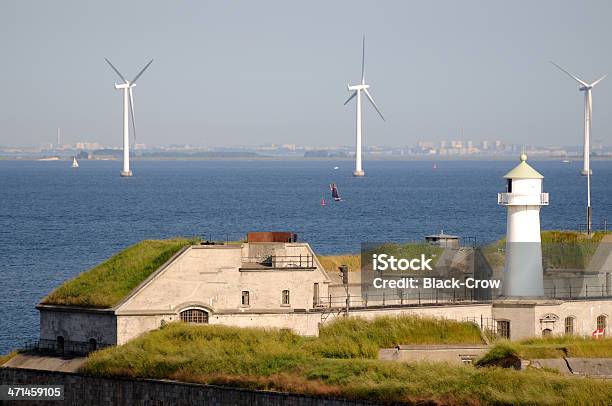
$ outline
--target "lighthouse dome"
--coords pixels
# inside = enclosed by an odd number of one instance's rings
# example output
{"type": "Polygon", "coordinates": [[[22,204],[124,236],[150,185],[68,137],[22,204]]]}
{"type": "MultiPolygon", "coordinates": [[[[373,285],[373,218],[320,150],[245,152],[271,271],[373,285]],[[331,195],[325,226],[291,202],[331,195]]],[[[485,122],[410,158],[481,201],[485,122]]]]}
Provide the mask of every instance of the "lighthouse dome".
{"type": "Polygon", "coordinates": [[[510,171],[504,175],[504,179],[543,179],[544,177],[527,163],[527,155],[523,153],[520,157],[520,163],[510,171]]]}

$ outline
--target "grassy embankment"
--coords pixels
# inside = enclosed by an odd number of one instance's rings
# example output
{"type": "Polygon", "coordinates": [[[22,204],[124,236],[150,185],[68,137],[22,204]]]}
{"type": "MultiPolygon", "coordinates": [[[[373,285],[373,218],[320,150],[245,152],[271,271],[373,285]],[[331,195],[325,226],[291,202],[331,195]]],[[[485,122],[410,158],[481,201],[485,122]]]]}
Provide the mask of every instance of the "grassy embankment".
{"type": "Polygon", "coordinates": [[[374,359],[378,348],[411,343],[472,343],[481,341],[477,327],[471,324],[418,318],[400,317],[373,320],[344,319],[322,328],[319,338],[302,337],[285,330],[242,329],[224,326],[197,326],[175,323],[144,335],[122,346],[93,353],[83,368],[83,372],[100,376],[142,377],[214,384],[381,401],[414,403],[425,400],[448,404],[606,404],[612,396],[612,386],[609,382],[571,378],[540,370],[520,371],[439,364],[408,364],[374,359]]]}
{"type": "Polygon", "coordinates": [[[165,240],[145,240],[129,247],[97,266],[64,283],[43,299],[42,304],[68,305],[94,308],[109,308],[115,305],[183,247],[196,243],[197,239],[176,238],[165,240]]]}
{"type": "MultiPolygon", "coordinates": [[[[434,245],[422,243],[409,243],[405,244],[389,243],[385,243],[376,248],[375,253],[385,253],[389,255],[393,255],[397,258],[410,258],[419,257],[424,253],[428,258],[433,257],[432,265],[435,265],[443,249],[434,245]]],[[[330,255],[318,256],[320,263],[327,272],[337,272],[340,265],[349,265],[349,271],[359,271],[361,268],[361,254],[340,254],[336,255],[330,255]]]]}
{"type": "MultiPolygon", "coordinates": [[[[586,234],[573,231],[541,231],[542,251],[543,261],[547,269],[585,269],[588,265],[599,244],[605,235],[611,234],[608,232],[595,232],[589,239],[586,234]]],[[[492,243],[482,249],[490,265],[495,266],[503,266],[505,257],[503,252],[506,242],[505,238],[492,243]]]]}
{"type": "Polygon", "coordinates": [[[512,342],[505,340],[498,340],[495,345],[483,359],[482,362],[503,358],[510,355],[525,359],[556,358],[568,357],[579,358],[608,358],[612,357],[612,338],[608,338],[596,340],[589,337],[569,336],[551,336],[553,337],[526,339],[516,342],[512,342]]]}

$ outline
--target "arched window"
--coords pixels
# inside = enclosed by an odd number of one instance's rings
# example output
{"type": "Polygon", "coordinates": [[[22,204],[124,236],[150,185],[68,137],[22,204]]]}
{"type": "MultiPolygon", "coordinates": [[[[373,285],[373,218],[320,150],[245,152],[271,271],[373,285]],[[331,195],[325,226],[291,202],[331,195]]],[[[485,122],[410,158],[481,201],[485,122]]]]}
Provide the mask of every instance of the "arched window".
{"type": "Polygon", "coordinates": [[[574,317],[569,316],[571,317],[565,317],[565,335],[573,335],[574,333],[574,317]]]}
{"type": "Polygon", "coordinates": [[[282,293],[281,304],[284,305],[290,305],[290,294],[289,290],[283,290],[282,293]]]}
{"type": "Polygon", "coordinates": [[[204,324],[208,323],[208,312],[200,309],[189,309],[181,312],[180,317],[181,321],[188,323],[204,324]]]}
{"type": "Polygon", "coordinates": [[[607,317],[604,315],[599,315],[597,318],[597,329],[603,331],[605,336],[606,333],[607,335],[606,327],[607,329],[607,317]]]}
{"type": "Polygon", "coordinates": [[[547,328],[542,331],[542,336],[544,337],[548,337],[552,335],[552,330],[548,328],[547,328]]]}

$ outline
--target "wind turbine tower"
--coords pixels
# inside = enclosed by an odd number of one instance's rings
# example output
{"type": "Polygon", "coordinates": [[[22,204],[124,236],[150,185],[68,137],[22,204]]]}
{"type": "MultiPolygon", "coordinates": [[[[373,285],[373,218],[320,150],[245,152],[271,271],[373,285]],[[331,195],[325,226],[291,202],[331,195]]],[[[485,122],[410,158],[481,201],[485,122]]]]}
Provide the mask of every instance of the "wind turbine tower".
{"type": "Polygon", "coordinates": [[[552,64],[576,81],[579,85],[579,91],[585,92],[584,111],[584,132],[583,155],[583,168],[581,172],[582,175],[587,177],[587,225],[586,223],[587,232],[590,236],[592,230],[591,186],[590,178],[592,174],[590,166],[590,135],[592,124],[592,88],[605,78],[607,74],[598,79],[592,83],[588,83],[580,79],[567,71],[555,63],[551,61],[552,64]]]}
{"type": "Polygon", "coordinates": [[[105,58],[106,61],[113,70],[124,82],[120,84],[115,84],[115,89],[123,89],[123,169],[121,172],[121,177],[132,177],[132,171],[130,170],[129,155],[129,116],[131,110],[132,124],[135,139],[134,105],[133,90],[136,81],[152,63],[153,59],[147,63],[143,69],[136,75],[132,81],[128,81],[109,60],[105,58]]]}
{"type": "Polygon", "coordinates": [[[362,166],[362,93],[363,91],[371,103],[382,119],[385,121],[384,117],[380,111],[368,90],[370,86],[365,83],[365,37],[364,35],[362,45],[362,68],[361,83],[356,85],[347,85],[348,90],[353,92],[343,105],[345,105],[355,97],[357,97],[356,116],[356,135],[355,168],[353,175],[356,177],[361,177],[365,176],[362,166]]]}

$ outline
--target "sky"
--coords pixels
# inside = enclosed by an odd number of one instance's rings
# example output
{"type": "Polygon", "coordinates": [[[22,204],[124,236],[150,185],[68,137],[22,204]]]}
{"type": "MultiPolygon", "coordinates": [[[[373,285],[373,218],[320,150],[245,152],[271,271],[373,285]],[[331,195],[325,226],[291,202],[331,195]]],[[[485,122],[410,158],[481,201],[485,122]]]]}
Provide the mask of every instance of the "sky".
{"type": "MultiPolygon", "coordinates": [[[[580,145],[582,141],[583,98],[574,81],[548,63],[553,60],[589,83],[612,70],[612,1],[597,1],[262,1],[105,1],[101,2],[4,0],[0,4],[0,46],[3,62],[0,71],[0,146],[34,146],[55,141],[57,128],[61,126],[63,143],[85,141],[120,146],[122,132],[122,95],[113,86],[119,79],[104,61],[107,56],[127,78],[132,78],[151,58],[155,60],[134,87],[137,140],[148,145],[188,144],[206,146],[293,144],[324,146],[354,144],[355,102],[343,105],[349,94],[345,86],[359,82],[361,67],[361,38],[366,35],[366,80],[387,121],[383,122],[370,105],[364,105],[364,145],[413,146],[417,141],[459,139],[462,127],[465,140],[501,139],[510,143],[540,145],[580,145]]],[[[612,76],[594,88],[593,139],[612,145],[612,76]]]]}

